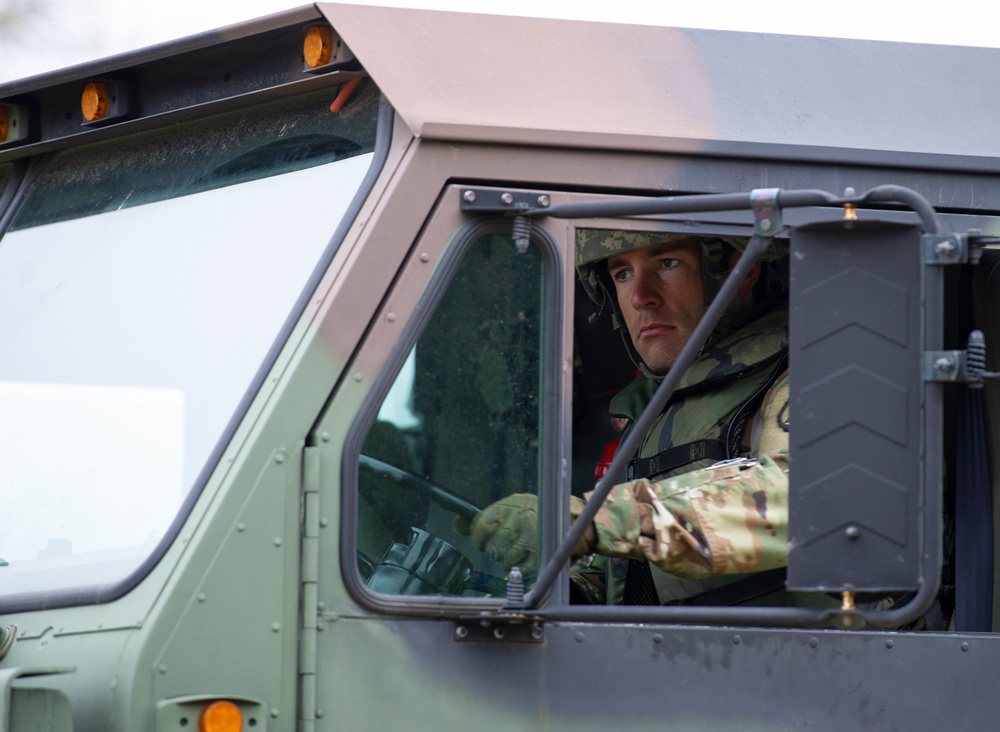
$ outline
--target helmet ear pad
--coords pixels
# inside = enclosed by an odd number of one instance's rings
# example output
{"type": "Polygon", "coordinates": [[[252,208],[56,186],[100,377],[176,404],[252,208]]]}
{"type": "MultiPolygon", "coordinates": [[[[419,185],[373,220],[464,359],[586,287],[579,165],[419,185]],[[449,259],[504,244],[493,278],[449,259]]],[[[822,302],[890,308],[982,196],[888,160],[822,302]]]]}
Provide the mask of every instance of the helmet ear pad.
{"type": "Polygon", "coordinates": [[[702,240],[702,249],[701,264],[706,308],[714,300],[731,268],[730,263],[731,255],[735,250],[719,238],[711,237],[702,240]]]}

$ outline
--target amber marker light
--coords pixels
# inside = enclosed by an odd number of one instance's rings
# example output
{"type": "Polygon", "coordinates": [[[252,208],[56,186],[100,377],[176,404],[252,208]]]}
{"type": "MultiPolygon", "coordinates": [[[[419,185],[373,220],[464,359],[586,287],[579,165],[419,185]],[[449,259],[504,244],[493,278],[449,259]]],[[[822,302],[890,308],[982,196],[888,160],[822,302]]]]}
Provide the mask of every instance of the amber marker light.
{"type": "Polygon", "coordinates": [[[209,702],[203,707],[198,720],[198,732],[241,732],[243,725],[243,719],[240,710],[233,702],[225,700],[209,702]]]}
{"type": "Polygon", "coordinates": [[[85,87],[81,96],[81,109],[85,120],[89,122],[97,121],[102,119],[108,114],[109,99],[109,95],[107,87],[103,82],[90,82],[85,87]]]}
{"type": "Polygon", "coordinates": [[[6,142],[9,135],[10,125],[10,121],[8,112],[6,108],[0,105],[0,143],[6,142]]]}
{"type": "Polygon", "coordinates": [[[328,64],[332,56],[333,46],[332,30],[326,26],[314,26],[307,29],[303,45],[303,53],[305,62],[311,69],[328,64]]]}

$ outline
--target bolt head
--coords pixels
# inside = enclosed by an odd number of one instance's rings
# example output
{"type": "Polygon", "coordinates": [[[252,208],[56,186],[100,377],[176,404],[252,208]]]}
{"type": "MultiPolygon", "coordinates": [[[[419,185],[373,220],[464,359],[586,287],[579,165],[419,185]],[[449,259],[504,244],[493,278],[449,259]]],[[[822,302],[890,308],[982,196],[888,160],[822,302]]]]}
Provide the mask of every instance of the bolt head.
{"type": "Polygon", "coordinates": [[[466,202],[471,203],[476,200],[476,195],[475,191],[471,190],[466,190],[463,194],[463,198],[466,202]]]}
{"type": "Polygon", "coordinates": [[[950,373],[955,370],[955,365],[952,359],[947,357],[940,357],[934,361],[933,367],[937,371],[945,374],[950,373]]]}
{"type": "Polygon", "coordinates": [[[514,200],[514,195],[508,192],[504,192],[500,197],[501,202],[506,205],[512,204],[514,200]]]}

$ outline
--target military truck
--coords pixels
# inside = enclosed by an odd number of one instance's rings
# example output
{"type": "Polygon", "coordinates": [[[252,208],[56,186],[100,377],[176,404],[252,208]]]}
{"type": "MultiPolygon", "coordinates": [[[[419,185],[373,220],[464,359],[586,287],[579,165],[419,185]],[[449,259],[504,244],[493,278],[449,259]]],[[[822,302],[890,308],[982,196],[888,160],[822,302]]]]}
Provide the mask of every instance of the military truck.
{"type": "MultiPolygon", "coordinates": [[[[993,511],[998,397],[993,380],[1000,214],[1000,144],[992,111],[1000,51],[322,4],[0,86],[0,721],[3,730],[322,730],[847,729],[989,729],[997,718],[993,511]],[[748,237],[747,263],[774,245],[787,247],[791,374],[788,568],[783,603],[636,606],[579,604],[568,589],[569,555],[583,524],[569,525],[568,498],[595,488],[595,468],[617,435],[606,413],[608,395],[631,379],[635,369],[576,281],[572,247],[580,227],[748,237]],[[507,571],[458,530],[485,505],[515,491],[539,495],[539,571],[507,571]]],[[[608,490],[628,456],[623,444],[595,489],[608,490]]],[[[647,414],[677,385],[668,374],[647,414]]]]}

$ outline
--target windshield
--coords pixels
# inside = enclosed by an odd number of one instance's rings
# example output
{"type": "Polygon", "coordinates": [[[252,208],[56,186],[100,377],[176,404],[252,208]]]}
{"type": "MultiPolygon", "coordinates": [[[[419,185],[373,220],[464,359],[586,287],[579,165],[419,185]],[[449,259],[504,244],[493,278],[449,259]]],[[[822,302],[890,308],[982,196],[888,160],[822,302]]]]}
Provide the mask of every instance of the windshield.
{"type": "Polygon", "coordinates": [[[58,153],[48,161],[0,245],[0,475],[3,503],[0,513],[0,596],[122,581],[151,554],[197,481],[294,309],[371,164],[379,95],[373,85],[362,85],[339,115],[330,112],[331,90],[150,133],[58,153]]]}

